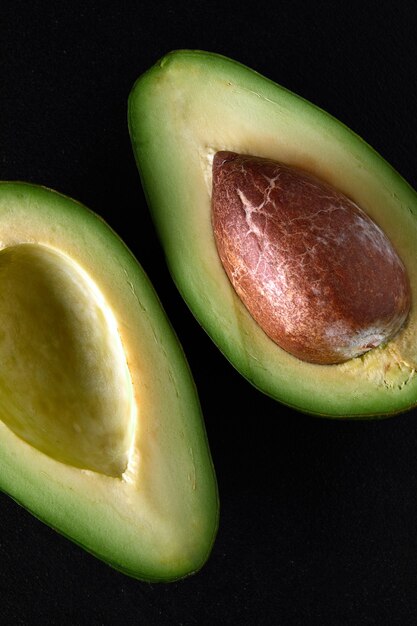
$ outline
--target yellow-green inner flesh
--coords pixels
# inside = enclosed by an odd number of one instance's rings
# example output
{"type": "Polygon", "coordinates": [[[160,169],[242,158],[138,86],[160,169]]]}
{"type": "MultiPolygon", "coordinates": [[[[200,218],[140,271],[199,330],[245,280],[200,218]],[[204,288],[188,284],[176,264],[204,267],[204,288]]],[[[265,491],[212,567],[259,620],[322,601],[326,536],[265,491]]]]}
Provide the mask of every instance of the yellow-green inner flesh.
{"type": "Polygon", "coordinates": [[[98,288],[85,271],[67,256],[47,246],[34,244],[20,244],[0,250],[0,417],[14,433],[50,457],[73,466],[92,470],[111,476],[121,476],[127,467],[129,452],[132,443],[135,417],[131,378],[114,316],[98,288]]]}

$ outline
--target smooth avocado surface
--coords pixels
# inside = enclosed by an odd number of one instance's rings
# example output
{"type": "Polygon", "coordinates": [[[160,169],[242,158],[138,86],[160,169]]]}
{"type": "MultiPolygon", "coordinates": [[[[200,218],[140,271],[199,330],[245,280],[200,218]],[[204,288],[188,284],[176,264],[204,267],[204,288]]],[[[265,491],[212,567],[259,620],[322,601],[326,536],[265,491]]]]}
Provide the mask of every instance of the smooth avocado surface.
{"type": "Polygon", "coordinates": [[[146,274],[124,244],[101,219],[76,202],[48,189],[21,183],[0,183],[0,290],[2,294],[0,320],[0,488],[42,520],[118,570],[143,580],[172,580],[191,574],[202,566],[210,553],[218,524],[218,498],[216,482],[197,394],[183,352],[146,274]]]}
{"type": "Polygon", "coordinates": [[[129,99],[129,125],[134,152],[151,211],[175,282],[196,318],[236,369],[259,389],[280,401],[302,411],[324,416],[357,418],[384,416],[407,410],[417,404],[417,195],[398,173],[356,134],[324,111],[237,62],[212,53],[184,50],[168,54],[136,82],[129,99]],[[361,356],[339,364],[324,365],[302,361],[276,345],[255,322],[235,292],[221,264],[214,240],[211,217],[212,165],[214,155],[221,150],[274,160],[308,172],[343,193],[365,211],[387,235],[405,267],[411,290],[411,308],[406,322],[394,338],[361,356]]]}

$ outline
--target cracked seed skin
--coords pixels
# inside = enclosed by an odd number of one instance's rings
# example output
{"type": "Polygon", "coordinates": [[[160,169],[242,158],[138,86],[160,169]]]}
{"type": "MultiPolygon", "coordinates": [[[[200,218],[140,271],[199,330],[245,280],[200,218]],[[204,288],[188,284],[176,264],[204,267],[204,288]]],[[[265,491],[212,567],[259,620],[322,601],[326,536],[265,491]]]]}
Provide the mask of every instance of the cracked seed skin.
{"type": "Polygon", "coordinates": [[[410,308],[410,289],[404,266],[386,235],[355,203],[338,191],[304,171],[267,159],[222,151],[215,154],[213,165],[212,220],[217,249],[224,268],[235,290],[253,317],[268,336],[286,351],[305,361],[324,364],[339,363],[360,355],[394,336],[404,324],[410,308]]]}

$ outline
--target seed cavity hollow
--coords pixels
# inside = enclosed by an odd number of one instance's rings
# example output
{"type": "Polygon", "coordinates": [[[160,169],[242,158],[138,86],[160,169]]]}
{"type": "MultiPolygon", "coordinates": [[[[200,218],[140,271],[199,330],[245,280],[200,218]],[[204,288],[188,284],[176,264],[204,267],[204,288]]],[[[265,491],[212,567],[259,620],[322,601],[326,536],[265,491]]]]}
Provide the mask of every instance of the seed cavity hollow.
{"type": "Polygon", "coordinates": [[[60,462],[112,476],[121,477],[127,466],[133,439],[135,409],[131,380],[115,317],[98,287],[83,268],[66,255],[47,246],[35,244],[21,244],[5,248],[0,253],[0,419],[19,437],[45,454],[60,462]]]}

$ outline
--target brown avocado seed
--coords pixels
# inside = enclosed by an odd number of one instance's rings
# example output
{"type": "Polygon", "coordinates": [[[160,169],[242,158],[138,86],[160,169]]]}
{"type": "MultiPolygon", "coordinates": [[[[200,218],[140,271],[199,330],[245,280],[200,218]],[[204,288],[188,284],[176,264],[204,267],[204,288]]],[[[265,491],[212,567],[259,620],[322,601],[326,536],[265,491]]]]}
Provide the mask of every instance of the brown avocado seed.
{"type": "Polygon", "coordinates": [[[323,364],[339,363],[360,355],[393,337],[405,322],[410,308],[410,286],[404,266],[386,235],[351,199],[307,172],[268,159],[222,151],[216,153],[213,162],[212,221],[217,249],[224,268],[236,292],[252,316],[267,335],[283,349],[302,360],[323,364]]]}

